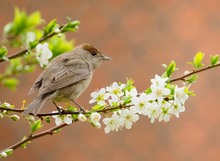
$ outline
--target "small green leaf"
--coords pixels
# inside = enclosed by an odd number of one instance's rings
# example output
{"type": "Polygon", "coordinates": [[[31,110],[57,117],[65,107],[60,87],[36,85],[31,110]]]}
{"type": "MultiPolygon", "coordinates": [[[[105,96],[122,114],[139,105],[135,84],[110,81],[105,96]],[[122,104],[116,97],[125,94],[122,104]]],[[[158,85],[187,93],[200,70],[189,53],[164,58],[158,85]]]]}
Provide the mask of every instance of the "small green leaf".
{"type": "Polygon", "coordinates": [[[92,111],[96,111],[101,110],[105,108],[105,106],[103,106],[96,104],[96,105],[92,107],[92,111]]]}
{"type": "Polygon", "coordinates": [[[15,9],[15,13],[13,22],[12,31],[14,35],[17,35],[24,31],[26,29],[27,19],[27,15],[25,11],[23,10],[18,10],[20,9],[16,7],[15,9]]]}
{"type": "Polygon", "coordinates": [[[166,71],[166,77],[170,77],[173,72],[174,72],[176,68],[176,65],[175,61],[171,61],[171,63],[167,66],[166,71]]]}
{"type": "Polygon", "coordinates": [[[15,78],[6,78],[2,80],[2,84],[8,88],[12,90],[15,90],[18,84],[19,84],[19,80],[15,78]]]}
{"type": "Polygon", "coordinates": [[[55,28],[56,26],[57,28],[57,22],[55,18],[54,20],[50,21],[46,27],[44,28],[44,32],[43,36],[45,36],[52,32],[55,28]]]}
{"type": "Polygon", "coordinates": [[[125,86],[122,91],[125,92],[125,91],[129,91],[133,88],[135,87],[133,86],[134,80],[130,79],[129,79],[127,77],[127,81],[125,86]]]}
{"type": "Polygon", "coordinates": [[[186,78],[186,80],[184,81],[186,81],[191,84],[191,83],[195,83],[198,78],[198,76],[194,74],[195,75],[190,76],[192,77],[186,78]]]}
{"type": "Polygon", "coordinates": [[[0,59],[2,59],[6,56],[8,51],[7,52],[7,48],[3,46],[3,47],[0,48],[0,59]]]}
{"type": "Polygon", "coordinates": [[[73,42],[71,41],[67,41],[64,35],[62,37],[58,37],[56,36],[50,39],[49,42],[49,47],[53,54],[53,57],[55,57],[59,55],[68,51],[72,50],[74,46],[73,47],[73,42]]]}
{"type": "Polygon", "coordinates": [[[79,111],[78,110],[76,107],[69,104],[67,106],[68,111],[73,112],[79,111]]]}
{"type": "Polygon", "coordinates": [[[217,64],[219,60],[219,55],[215,55],[210,57],[210,62],[211,66],[213,66],[217,64]]]}
{"type": "Polygon", "coordinates": [[[43,126],[40,119],[38,119],[38,120],[34,122],[31,126],[31,131],[34,132],[41,128],[43,126]]]}
{"type": "Polygon", "coordinates": [[[62,131],[62,128],[52,131],[53,134],[56,134],[62,131]]]}
{"type": "Polygon", "coordinates": [[[27,21],[27,27],[26,25],[27,28],[32,27],[34,27],[40,24],[41,20],[41,15],[39,11],[36,11],[34,12],[28,16],[27,21]]]}
{"type": "Polygon", "coordinates": [[[50,123],[51,121],[50,116],[46,116],[45,118],[44,116],[44,120],[47,122],[45,123],[50,123]]]}
{"type": "Polygon", "coordinates": [[[40,41],[37,40],[29,42],[29,48],[32,49],[36,47],[39,43],[39,42],[40,41]]]}
{"type": "Polygon", "coordinates": [[[145,90],[145,93],[148,94],[152,93],[152,92],[151,88],[149,88],[145,90]]]}
{"type": "Polygon", "coordinates": [[[73,21],[69,19],[69,22],[63,26],[62,30],[63,34],[65,32],[72,31],[76,31],[77,30],[80,23],[81,22],[77,20],[73,21]]]}
{"type": "Polygon", "coordinates": [[[188,62],[193,65],[195,69],[201,68],[201,67],[205,65],[201,63],[203,62],[202,61],[204,57],[204,53],[200,52],[198,52],[194,58],[193,62],[188,62]]]}
{"type": "MultiPolygon", "coordinates": [[[[25,150],[27,146],[27,144],[31,143],[31,141],[30,141],[28,141],[21,145],[21,148],[22,146],[25,150]]],[[[22,139],[22,141],[26,140],[27,138],[25,135],[22,139]]]]}

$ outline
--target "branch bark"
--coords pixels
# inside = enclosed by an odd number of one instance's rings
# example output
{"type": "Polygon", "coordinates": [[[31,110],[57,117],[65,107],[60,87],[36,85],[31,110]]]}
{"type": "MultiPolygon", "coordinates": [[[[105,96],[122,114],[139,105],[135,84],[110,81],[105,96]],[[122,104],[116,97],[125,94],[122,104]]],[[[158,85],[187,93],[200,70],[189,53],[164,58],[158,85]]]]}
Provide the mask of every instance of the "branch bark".
{"type": "MultiPolygon", "coordinates": [[[[0,153],[3,152],[8,149],[12,149],[14,150],[20,147],[24,144],[30,141],[34,140],[38,138],[40,138],[47,135],[52,135],[56,132],[55,131],[60,129],[68,125],[68,124],[63,123],[63,124],[56,126],[52,127],[52,128],[42,132],[35,134],[30,134],[29,137],[25,138],[27,139],[22,140],[15,144],[11,146],[10,146],[7,148],[1,151],[0,152],[0,153]]],[[[74,122],[76,121],[75,119],[74,122]]]]}
{"type": "Polygon", "coordinates": [[[195,74],[208,70],[213,68],[218,67],[220,66],[220,63],[215,64],[217,65],[209,66],[205,67],[197,70],[195,70],[185,75],[178,77],[174,78],[169,81],[170,83],[181,80],[184,81],[186,80],[184,79],[195,74]]]}

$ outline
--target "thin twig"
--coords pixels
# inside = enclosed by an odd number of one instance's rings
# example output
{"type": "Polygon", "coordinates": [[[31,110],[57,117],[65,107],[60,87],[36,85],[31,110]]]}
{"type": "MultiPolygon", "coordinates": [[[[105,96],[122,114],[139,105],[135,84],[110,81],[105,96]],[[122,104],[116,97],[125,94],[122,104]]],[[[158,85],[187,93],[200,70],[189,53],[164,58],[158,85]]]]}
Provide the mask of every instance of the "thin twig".
{"type": "Polygon", "coordinates": [[[185,80],[185,78],[186,78],[193,75],[197,73],[201,73],[200,72],[208,70],[216,67],[220,66],[220,63],[217,64],[212,66],[208,66],[197,70],[195,70],[185,75],[178,77],[175,78],[170,80],[169,82],[171,82],[169,83],[177,81],[181,80],[185,80]]]}
{"type": "MultiPolygon", "coordinates": [[[[57,126],[52,127],[52,128],[36,134],[30,134],[29,137],[25,138],[27,139],[22,140],[15,144],[1,151],[0,152],[0,153],[3,152],[8,149],[12,149],[14,150],[20,147],[24,144],[28,142],[47,135],[52,135],[56,132],[55,131],[60,129],[68,125],[69,124],[64,123],[62,124],[61,124],[57,126]]],[[[75,119],[74,121],[76,121],[75,119]]]]}

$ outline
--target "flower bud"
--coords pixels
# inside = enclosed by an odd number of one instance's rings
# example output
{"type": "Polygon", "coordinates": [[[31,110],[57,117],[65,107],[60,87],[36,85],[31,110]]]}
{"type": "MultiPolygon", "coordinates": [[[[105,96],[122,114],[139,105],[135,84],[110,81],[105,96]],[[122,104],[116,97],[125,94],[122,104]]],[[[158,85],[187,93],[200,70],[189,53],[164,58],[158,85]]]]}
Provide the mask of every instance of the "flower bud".
{"type": "Polygon", "coordinates": [[[1,154],[0,152],[0,158],[6,158],[7,157],[7,153],[6,152],[2,152],[1,154]]]}
{"type": "Polygon", "coordinates": [[[21,118],[17,115],[11,115],[10,117],[13,121],[17,121],[21,118]]]}
{"type": "Polygon", "coordinates": [[[58,34],[59,33],[62,31],[58,28],[57,28],[53,31],[58,34]]]}
{"type": "Polygon", "coordinates": [[[84,122],[87,120],[86,116],[82,114],[79,114],[78,116],[78,120],[84,122]]]}
{"type": "Polygon", "coordinates": [[[1,120],[4,116],[1,112],[0,114],[0,118],[1,120]]]}
{"type": "Polygon", "coordinates": [[[99,129],[101,128],[101,124],[99,122],[95,122],[97,123],[94,123],[94,126],[99,129]]]}

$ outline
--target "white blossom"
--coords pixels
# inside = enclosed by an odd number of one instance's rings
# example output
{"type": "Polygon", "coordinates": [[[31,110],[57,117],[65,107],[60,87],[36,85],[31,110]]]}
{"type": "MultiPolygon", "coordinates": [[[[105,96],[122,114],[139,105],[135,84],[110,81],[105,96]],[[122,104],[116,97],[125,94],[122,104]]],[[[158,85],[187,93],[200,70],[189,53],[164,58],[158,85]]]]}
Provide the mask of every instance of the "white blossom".
{"type": "Polygon", "coordinates": [[[121,113],[120,117],[121,117],[123,125],[128,129],[129,129],[133,126],[131,125],[136,122],[139,118],[139,117],[136,113],[136,111],[132,108],[129,109],[131,110],[126,109],[122,110],[121,113]]]}
{"type": "MultiPolygon", "coordinates": [[[[54,115],[52,116],[55,120],[55,123],[57,126],[63,123],[70,124],[72,124],[72,119],[71,115],[54,115]]],[[[51,113],[55,113],[58,111],[54,111],[51,113]]]]}
{"type": "Polygon", "coordinates": [[[159,122],[163,121],[168,122],[170,120],[171,114],[169,113],[169,109],[170,109],[172,105],[168,102],[164,102],[161,106],[162,107],[160,107],[162,111],[159,117],[159,122]]]}
{"type": "Polygon", "coordinates": [[[179,118],[179,115],[180,113],[185,111],[185,106],[181,104],[174,101],[170,101],[171,105],[171,106],[168,111],[170,113],[174,115],[178,118],[179,118]]]}
{"type": "Polygon", "coordinates": [[[151,96],[153,100],[159,100],[157,101],[162,102],[164,99],[164,97],[170,94],[170,89],[166,88],[165,88],[163,84],[157,84],[159,85],[153,84],[151,85],[151,89],[152,91],[151,96]]]}
{"type": "Polygon", "coordinates": [[[36,41],[36,34],[33,32],[27,32],[26,35],[26,43],[29,44],[29,43],[34,41],[35,39],[36,41]]]}
{"type": "Polygon", "coordinates": [[[111,131],[118,131],[122,124],[121,121],[121,119],[117,113],[113,113],[112,117],[108,118],[104,118],[103,121],[103,123],[107,126],[103,129],[105,130],[105,133],[109,133],[111,131]]]}
{"type": "Polygon", "coordinates": [[[122,92],[123,88],[124,90],[125,84],[123,84],[119,85],[118,83],[114,82],[110,87],[108,86],[107,85],[106,90],[112,95],[117,95],[115,96],[120,97],[124,95],[123,90],[122,92]]]}
{"type": "Polygon", "coordinates": [[[48,47],[48,43],[43,43],[45,44],[38,44],[36,47],[36,57],[38,61],[39,62],[41,67],[43,67],[43,66],[48,64],[50,57],[51,59],[53,55],[51,51],[48,47]]]}
{"type": "Polygon", "coordinates": [[[101,115],[99,113],[95,112],[90,115],[90,120],[93,124],[95,127],[100,128],[101,128],[101,124],[99,122],[101,118],[101,115]]]}
{"type": "Polygon", "coordinates": [[[184,104],[185,102],[188,98],[189,97],[187,93],[186,95],[185,88],[185,87],[178,88],[180,87],[176,86],[175,85],[174,95],[174,99],[177,103],[184,104]]]}
{"type": "Polygon", "coordinates": [[[160,107],[157,102],[153,102],[149,104],[148,111],[148,116],[150,119],[152,124],[153,123],[155,122],[155,118],[156,120],[160,115],[162,111],[160,107]]]}
{"type": "Polygon", "coordinates": [[[150,99],[149,95],[148,95],[144,93],[143,93],[138,97],[136,97],[132,98],[132,102],[135,108],[133,109],[135,109],[137,113],[145,115],[149,114],[148,113],[148,107],[150,103],[148,102],[150,99]]]}
{"type": "Polygon", "coordinates": [[[108,99],[109,104],[112,106],[118,106],[120,102],[119,98],[115,95],[112,95],[110,99],[108,99]]]}
{"type": "Polygon", "coordinates": [[[101,115],[97,112],[93,112],[90,116],[90,118],[91,122],[96,123],[94,122],[99,122],[101,118],[101,115]]]}
{"type": "Polygon", "coordinates": [[[138,92],[137,92],[136,88],[132,88],[130,91],[126,90],[125,95],[128,97],[132,97],[132,98],[137,96],[138,92]]]}
{"type": "Polygon", "coordinates": [[[165,86],[163,85],[165,85],[167,80],[169,79],[167,78],[163,78],[157,75],[156,74],[154,79],[151,79],[152,84],[159,85],[165,86]]]}
{"type": "Polygon", "coordinates": [[[105,104],[105,100],[109,98],[109,94],[107,94],[105,88],[102,88],[98,91],[93,92],[91,93],[91,97],[92,99],[88,102],[91,104],[97,102],[97,104],[101,105],[102,106],[106,105],[105,104]]]}

